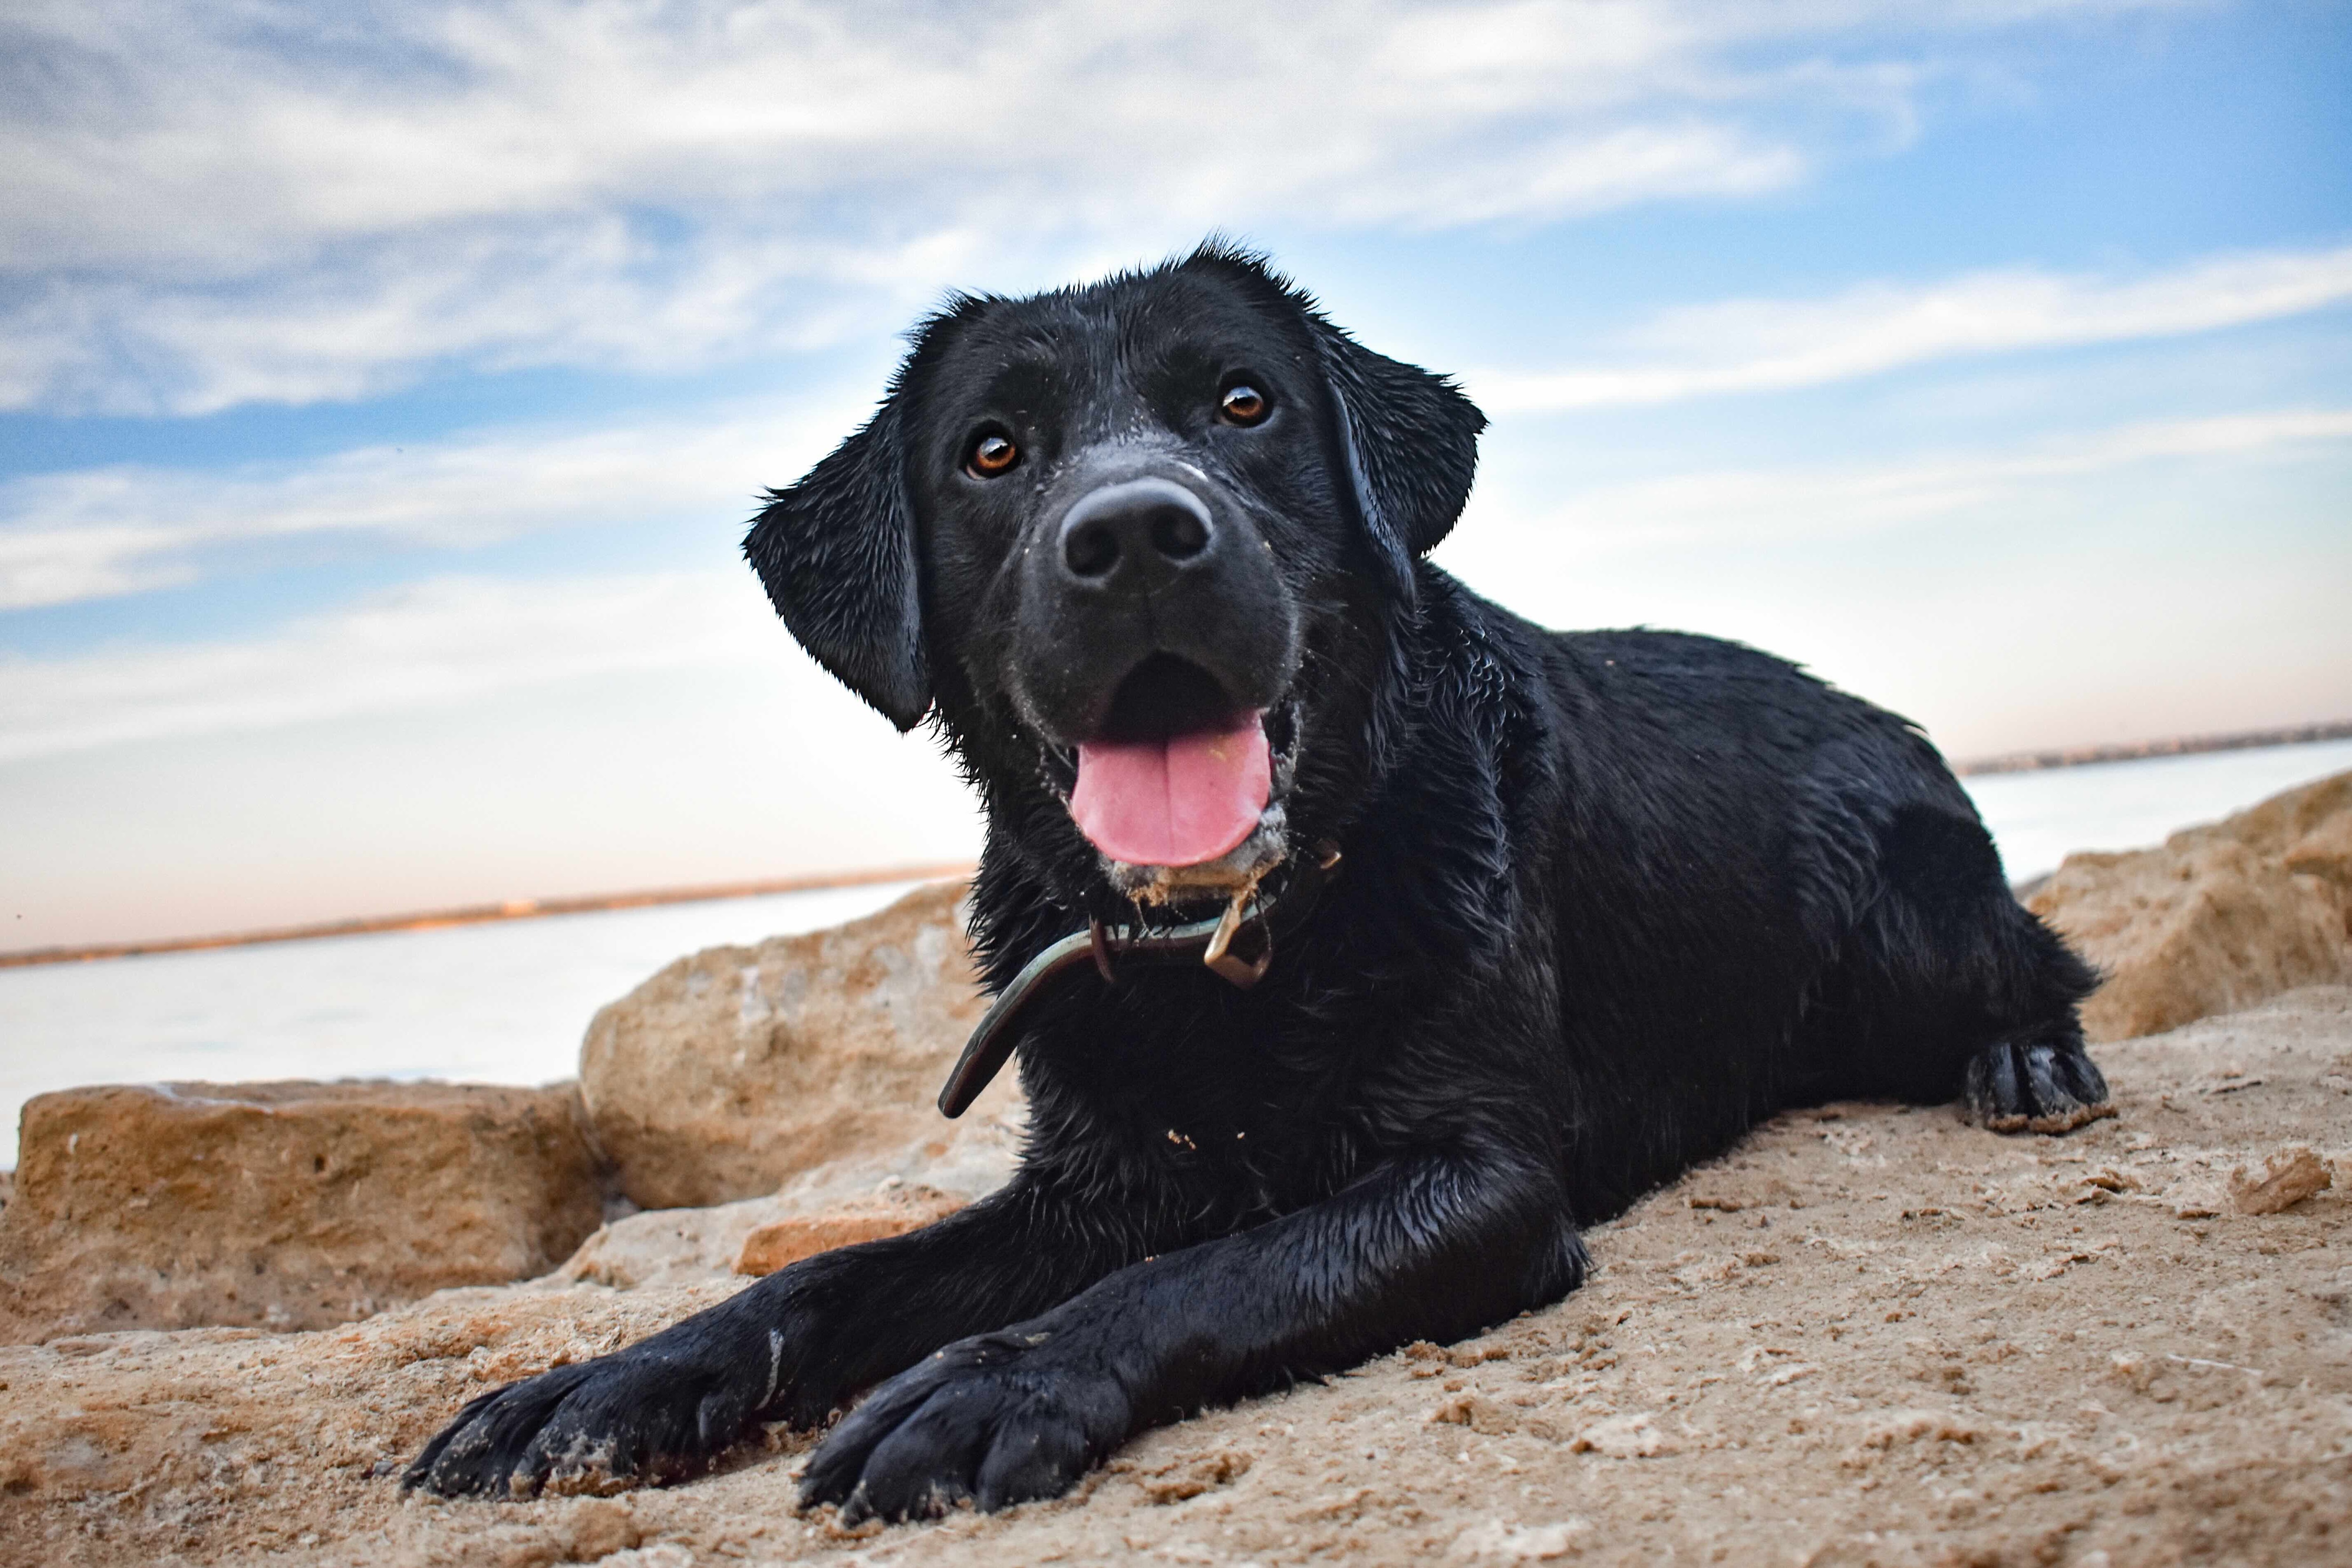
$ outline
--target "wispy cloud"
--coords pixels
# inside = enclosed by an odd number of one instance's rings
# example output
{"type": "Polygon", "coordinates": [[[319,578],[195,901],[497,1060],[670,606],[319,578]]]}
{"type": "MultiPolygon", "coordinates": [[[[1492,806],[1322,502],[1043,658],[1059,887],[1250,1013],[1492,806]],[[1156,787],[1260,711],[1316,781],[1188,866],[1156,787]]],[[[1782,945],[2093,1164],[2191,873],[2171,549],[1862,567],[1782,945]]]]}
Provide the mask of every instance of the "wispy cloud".
{"type": "Polygon", "coordinates": [[[1652,405],[1710,395],[1780,390],[1820,384],[1953,357],[2181,335],[2300,314],[2352,300],[2352,247],[2312,251],[2273,251],[2207,258],[2185,267],[2128,279],[2010,269],[1979,273],[1913,288],[1877,282],[1820,300],[1732,300],[1677,309],[1625,335],[1615,362],[1533,374],[1498,371],[1470,374],[1465,381],[1490,413],[1556,412],[1595,407],[1652,405]]]}
{"type": "Polygon", "coordinates": [[[532,581],[450,577],[415,584],[247,639],[105,649],[55,658],[0,658],[0,762],[123,742],[220,732],[467,700],[516,687],[622,672],[706,665],[736,668],[777,658],[787,643],[749,574],[712,573],[532,581]]]}
{"type": "Polygon", "coordinates": [[[1942,517],[1992,515],[2025,493],[2062,480],[2161,461],[2292,461],[2299,453],[2352,441],[2352,408],[2318,408],[2137,422],[2017,448],[1924,455],[1878,464],[1712,471],[1593,489],[1538,503],[1526,496],[1483,494],[1474,504],[1480,510],[1443,549],[1443,558],[1502,586],[1495,572],[1522,569],[1531,541],[1559,551],[1637,551],[1694,542],[1776,542],[1857,533],[1942,517]]]}
{"type": "MultiPolygon", "coordinates": [[[[462,701],[510,688],[625,671],[704,667],[734,670],[783,659],[802,668],[748,572],[520,580],[446,577],[422,582],[247,638],[0,659],[0,761],[121,742],[232,731],[462,701]]],[[[1531,550],[1639,549],[1712,538],[1750,541],[1823,536],[1935,518],[1984,515],[2022,491],[2065,478],[2158,460],[2283,460],[2299,451],[2352,440],[2352,409],[2315,409],[2135,424],[2031,449],[1936,456],[1871,467],[1717,473],[1586,491],[1539,511],[1510,497],[1488,498],[1440,556],[1477,580],[1504,573],[1524,589],[1531,550]]]]}
{"type": "MultiPolygon", "coordinates": [[[[306,464],[225,470],[112,468],[37,476],[0,488],[0,610],[90,600],[196,581],[211,568],[209,551],[320,535],[367,534],[386,544],[480,546],[537,531],[650,520],[748,516],[755,486],[793,478],[863,416],[858,399],[836,395],[737,409],[651,426],[512,432],[404,448],[371,447],[306,464]]],[[[1482,481],[1471,531],[1519,525],[1564,531],[1586,545],[1632,544],[1673,538],[1809,536],[1876,527],[1986,502],[2032,483],[2162,458],[2222,458],[2343,440],[2352,436],[2352,411],[2322,407],[2141,422],[2018,449],[1930,456],[1876,465],[1700,472],[1578,492],[1534,507],[1482,481]]]]}
{"type": "Polygon", "coordinates": [[[981,258],[1013,281],[1059,274],[1077,258],[1140,253],[1265,217],[1404,230],[1531,220],[1657,198],[1738,195],[1785,186],[1853,141],[1904,136],[1922,75],[1918,35],[2139,7],[2140,0],[1987,0],[1920,13],[1888,0],[1827,0],[1768,7],[1680,0],[1443,5],[1416,0],[1217,9],[1171,0],[1019,6],[780,4],[372,5],[323,24],[315,6],[138,0],[128,5],[22,5],[0,26],[0,110],[11,155],[0,168],[1,407],[175,412],[362,395],[437,363],[673,367],[828,337],[898,317],[981,258]],[[1911,31],[1900,47],[1871,32],[1892,17],[1911,31]]]}
{"type": "Polygon", "coordinates": [[[119,595],[190,582],[203,574],[208,549],[320,534],[366,534],[385,544],[483,545],[543,530],[676,518],[749,516],[758,487],[793,478],[863,416],[856,398],[803,399],[607,428],[515,431],[408,447],[373,446],[298,465],[261,465],[225,470],[113,467],[34,476],[0,486],[0,611],[119,595]]]}

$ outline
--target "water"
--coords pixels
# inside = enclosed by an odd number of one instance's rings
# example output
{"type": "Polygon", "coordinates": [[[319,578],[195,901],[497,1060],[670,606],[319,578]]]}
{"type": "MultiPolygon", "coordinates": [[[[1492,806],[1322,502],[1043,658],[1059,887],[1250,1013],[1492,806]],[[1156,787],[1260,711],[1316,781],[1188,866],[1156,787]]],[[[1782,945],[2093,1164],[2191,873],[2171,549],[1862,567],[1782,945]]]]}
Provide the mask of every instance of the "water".
{"type": "Polygon", "coordinates": [[[0,970],[0,1169],[15,1164],[17,1112],[31,1095],[84,1083],[349,1078],[437,1079],[536,1085],[574,1076],[580,1040],[593,1012],[679,956],[710,946],[820,929],[878,910],[917,884],[902,882],[771,896],[0,970]]]}
{"type": "Polygon", "coordinates": [[[2179,828],[2221,818],[2289,788],[2352,769],[2352,740],[2182,756],[1979,777],[1962,780],[1997,840],[2008,876],[2019,883],[2054,869],[2066,854],[2084,849],[2124,849],[2157,844],[2179,828]]]}
{"type": "MultiPolygon", "coordinates": [[[[913,884],[897,884],[0,971],[0,1169],[15,1163],[16,1111],[30,1095],[79,1084],[193,1079],[235,1081],[289,1078],[437,1078],[529,1084],[572,1077],[580,1038],[593,1011],[677,957],[704,947],[821,928],[879,909],[913,884]]],[[[2352,741],[1982,777],[1968,782],[2016,880],[2048,871],[2074,848],[2128,848],[2241,808],[2290,786],[2352,767],[2352,741]]]]}

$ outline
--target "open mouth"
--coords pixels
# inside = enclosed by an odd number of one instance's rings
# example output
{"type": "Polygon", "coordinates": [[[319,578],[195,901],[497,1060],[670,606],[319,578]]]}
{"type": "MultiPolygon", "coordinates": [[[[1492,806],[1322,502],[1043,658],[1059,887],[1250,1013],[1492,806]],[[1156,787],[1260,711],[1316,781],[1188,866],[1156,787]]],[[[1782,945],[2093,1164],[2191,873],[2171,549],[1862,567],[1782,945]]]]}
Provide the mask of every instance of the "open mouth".
{"type": "MultiPolygon", "coordinates": [[[[1283,857],[1281,795],[1288,782],[1297,729],[1295,708],[1286,702],[1269,712],[1237,706],[1210,674],[1183,658],[1160,652],[1146,658],[1120,682],[1098,736],[1069,750],[1050,750],[1046,768],[1081,831],[1114,868],[1138,872],[1175,871],[1181,883],[1247,883],[1283,857]]],[[[1119,879],[1141,884],[1158,879],[1148,874],[1119,879]]]]}

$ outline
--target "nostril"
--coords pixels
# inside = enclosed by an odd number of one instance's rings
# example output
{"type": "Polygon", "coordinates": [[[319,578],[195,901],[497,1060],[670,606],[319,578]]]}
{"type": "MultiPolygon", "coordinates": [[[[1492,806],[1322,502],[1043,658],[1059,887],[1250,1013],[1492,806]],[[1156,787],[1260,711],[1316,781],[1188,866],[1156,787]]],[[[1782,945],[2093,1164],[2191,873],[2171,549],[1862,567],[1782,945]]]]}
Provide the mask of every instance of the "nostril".
{"type": "Polygon", "coordinates": [[[1206,548],[1210,535],[1204,521],[1190,512],[1164,509],[1156,513],[1150,527],[1152,545],[1160,554],[1171,560],[1184,561],[1198,555],[1206,548]]]}
{"type": "Polygon", "coordinates": [[[1120,553],[1117,532],[1101,521],[1088,521],[1070,531],[1065,540],[1065,556],[1069,568],[1080,577],[1094,577],[1105,574],[1117,564],[1120,553]]]}
{"type": "Polygon", "coordinates": [[[1206,502],[1173,481],[1153,477],[1104,485],[1079,498],[1063,515],[1051,552],[1043,556],[1067,585],[1087,592],[1142,595],[1156,594],[1184,574],[1197,574],[1218,552],[1221,535],[1206,502]]]}

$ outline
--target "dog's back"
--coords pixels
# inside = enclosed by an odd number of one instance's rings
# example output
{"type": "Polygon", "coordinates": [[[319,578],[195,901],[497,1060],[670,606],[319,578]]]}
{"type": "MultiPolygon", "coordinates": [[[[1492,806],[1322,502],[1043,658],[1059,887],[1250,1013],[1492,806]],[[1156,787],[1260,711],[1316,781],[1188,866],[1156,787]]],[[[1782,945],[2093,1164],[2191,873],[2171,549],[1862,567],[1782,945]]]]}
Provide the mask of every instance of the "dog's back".
{"type": "Polygon", "coordinates": [[[1465,593],[1454,601],[1488,648],[1508,646],[1539,669],[1548,714],[1534,729],[1548,754],[1518,816],[1525,851],[1543,868],[1533,893],[1551,900],[1546,933],[1561,982],[1561,1036],[1572,1083],[1564,1150],[1578,1218],[1604,1217],[1780,1109],[1837,1098],[1894,1098],[1927,1104],[1961,1096],[1971,1059],[2000,1044],[2080,1049],[2073,1011],[2096,977],[2011,895],[1990,835],[1938,752],[1905,720],[1832,688],[1786,661],[1723,639],[1647,630],[1548,633],[1465,593]]]}

